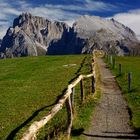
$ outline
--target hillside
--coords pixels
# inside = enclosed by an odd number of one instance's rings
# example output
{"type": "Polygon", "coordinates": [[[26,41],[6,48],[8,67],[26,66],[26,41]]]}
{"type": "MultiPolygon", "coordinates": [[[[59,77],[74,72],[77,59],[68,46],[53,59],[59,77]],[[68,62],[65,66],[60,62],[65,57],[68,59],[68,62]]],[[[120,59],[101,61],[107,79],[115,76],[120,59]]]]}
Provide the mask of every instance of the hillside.
{"type": "Polygon", "coordinates": [[[42,55],[71,54],[92,53],[94,49],[101,49],[110,54],[125,55],[136,54],[132,52],[135,52],[139,53],[140,43],[136,37],[135,33],[129,28],[113,19],[106,19],[99,17],[93,16],[89,16],[85,15],[76,20],[72,27],[69,27],[66,23],[57,21],[51,21],[47,19],[41,18],[43,17],[33,16],[28,13],[23,13],[13,21],[13,25],[8,29],[6,34],[3,39],[1,44],[0,51],[1,58],[7,57],[8,58],[24,56],[37,56],[42,55]]]}

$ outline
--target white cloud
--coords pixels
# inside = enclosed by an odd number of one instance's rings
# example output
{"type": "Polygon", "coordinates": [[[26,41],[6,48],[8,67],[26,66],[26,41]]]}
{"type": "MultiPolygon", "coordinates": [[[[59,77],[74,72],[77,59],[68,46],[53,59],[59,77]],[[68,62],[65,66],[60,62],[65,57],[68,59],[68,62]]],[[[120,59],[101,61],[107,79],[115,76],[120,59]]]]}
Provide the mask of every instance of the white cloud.
{"type": "Polygon", "coordinates": [[[131,28],[136,34],[139,39],[140,39],[140,9],[136,9],[138,10],[132,10],[127,13],[121,13],[114,15],[114,17],[113,18],[121,23],[122,23],[127,26],[131,28]]]}
{"type": "Polygon", "coordinates": [[[85,4],[81,5],[72,5],[74,4],[68,5],[63,5],[61,4],[57,5],[47,4],[40,6],[36,7],[26,8],[26,12],[27,11],[33,14],[34,15],[36,15],[48,18],[54,20],[68,21],[66,22],[72,24],[74,20],[80,16],[81,16],[80,12],[84,12],[99,11],[109,11],[113,9],[113,10],[117,9],[117,7],[111,4],[100,2],[93,1],[89,0],[85,0],[85,4]]]}
{"type": "Polygon", "coordinates": [[[81,5],[64,5],[66,6],[62,5],[58,5],[46,4],[45,7],[51,9],[59,9],[69,11],[67,10],[76,11],[109,11],[113,9],[114,10],[118,8],[114,5],[108,3],[93,1],[89,0],[85,0],[85,4],[81,5]]]}
{"type": "Polygon", "coordinates": [[[117,10],[118,9],[117,6],[107,3],[102,2],[98,1],[100,2],[96,1],[95,3],[95,1],[87,0],[87,4],[85,5],[87,8],[88,9],[91,11],[94,11],[92,10],[97,11],[111,11],[113,8],[113,10],[117,10]]]}
{"type": "MultiPolygon", "coordinates": [[[[7,2],[5,2],[2,0],[0,3],[1,16],[2,15],[5,17],[9,17],[8,16],[13,14],[14,15],[18,15],[20,11],[19,9],[18,11],[18,8],[13,7],[7,2]]],[[[0,19],[1,18],[3,17],[0,17],[0,19]]]]}
{"type": "MultiPolygon", "coordinates": [[[[75,19],[82,15],[78,13],[84,12],[83,13],[94,11],[109,11],[113,9],[113,10],[118,8],[117,7],[111,4],[105,3],[99,1],[87,0],[83,0],[83,4],[79,5],[75,5],[73,4],[69,5],[65,5],[61,4],[57,5],[47,4],[34,7],[28,2],[24,0],[11,0],[8,4],[8,0],[0,0],[1,1],[0,4],[0,26],[3,28],[0,28],[0,38],[2,38],[10,24],[12,23],[14,17],[15,17],[23,12],[27,12],[27,11],[34,15],[40,16],[54,20],[66,21],[69,25],[72,25],[75,19]],[[1,21],[3,20],[8,20],[9,22],[9,24],[5,24],[1,21]],[[76,11],[78,12],[75,12],[76,11]]],[[[80,1],[82,0],[78,0],[80,1]]]]}
{"type": "Polygon", "coordinates": [[[35,8],[29,8],[28,11],[29,12],[33,14],[34,15],[35,15],[47,18],[51,20],[56,20],[65,21],[69,21],[73,20],[72,21],[81,15],[78,14],[69,12],[70,11],[66,11],[64,12],[63,10],[59,9],[55,9],[54,7],[54,10],[52,6],[52,8],[44,7],[37,7],[35,8]]]}
{"type": "Polygon", "coordinates": [[[6,19],[7,17],[5,14],[1,13],[0,14],[0,21],[2,19],[6,19]]]}
{"type": "Polygon", "coordinates": [[[13,18],[22,13],[23,9],[23,6],[25,9],[25,5],[27,5],[24,0],[23,2],[22,0],[19,4],[19,2],[16,2],[17,3],[17,7],[16,7],[11,4],[15,3],[14,0],[12,3],[12,1],[8,3],[7,1],[3,0],[1,0],[0,5],[0,12],[1,10],[0,15],[0,38],[2,38],[5,34],[10,25],[13,20],[12,18],[13,18]],[[21,2],[22,2],[22,4],[20,7],[21,2]],[[3,22],[6,21],[8,22],[3,22]]]}
{"type": "Polygon", "coordinates": [[[5,15],[11,13],[9,14],[18,15],[22,12],[13,8],[7,7],[8,8],[4,8],[3,11],[3,12],[5,15]]]}

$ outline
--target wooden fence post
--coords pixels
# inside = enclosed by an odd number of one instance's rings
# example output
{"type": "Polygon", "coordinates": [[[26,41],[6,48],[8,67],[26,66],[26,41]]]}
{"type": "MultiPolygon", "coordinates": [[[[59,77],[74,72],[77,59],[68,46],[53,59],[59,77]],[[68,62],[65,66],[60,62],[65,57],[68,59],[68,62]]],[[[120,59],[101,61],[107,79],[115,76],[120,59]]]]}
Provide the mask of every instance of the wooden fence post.
{"type": "Polygon", "coordinates": [[[129,72],[128,75],[128,91],[131,91],[132,87],[132,72],[129,72]]]}
{"type": "Polygon", "coordinates": [[[94,94],[95,90],[95,81],[94,76],[91,77],[92,83],[92,94],[94,94]]]}
{"type": "MultiPolygon", "coordinates": [[[[74,88],[80,81],[81,91],[81,98],[83,102],[84,98],[84,84],[83,77],[88,78],[93,76],[93,72],[92,74],[86,75],[81,75],[72,83],[68,85],[68,88],[66,92],[59,100],[49,112],[43,117],[38,121],[33,122],[27,130],[23,135],[23,137],[19,140],[34,140],[36,139],[36,135],[39,130],[49,122],[47,121],[50,121],[62,108],[65,102],[66,105],[68,117],[67,129],[66,133],[67,131],[67,139],[70,139],[70,135],[72,126],[73,116],[74,112],[73,114],[73,109],[72,102],[74,105],[74,94],[75,90],[74,88]]],[[[49,136],[48,137],[49,139],[49,136]]]]}
{"type": "Polygon", "coordinates": [[[119,75],[119,77],[122,73],[122,66],[123,65],[119,64],[119,73],[118,71],[119,75]]]}
{"type": "Polygon", "coordinates": [[[71,97],[69,96],[66,101],[67,114],[68,118],[67,123],[67,130],[66,135],[67,133],[67,139],[69,140],[70,138],[71,131],[73,118],[73,114],[71,101],[71,97]]]}
{"type": "Polygon", "coordinates": [[[71,96],[71,102],[73,108],[74,105],[74,98],[75,92],[75,88],[73,86],[71,96]]]}
{"type": "Polygon", "coordinates": [[[81,95],[81,100],[83,103],[84,99],[84,83],[82,78],[80,82],[81,95]]]}

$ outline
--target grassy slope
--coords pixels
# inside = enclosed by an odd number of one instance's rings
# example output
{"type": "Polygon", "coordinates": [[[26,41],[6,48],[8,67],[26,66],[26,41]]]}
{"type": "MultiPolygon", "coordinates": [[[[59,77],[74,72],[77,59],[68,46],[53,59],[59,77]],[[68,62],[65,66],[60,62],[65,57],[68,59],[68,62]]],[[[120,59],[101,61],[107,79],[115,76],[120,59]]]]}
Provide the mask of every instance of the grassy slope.
{"type": "Polygon", "coordinates": [[[131,122],[133,126],[136,130],[140,129],[140,57],[116,57],[116,67],[114,71],[117,76],[118,74],[118,65],[119,63],[122,64],[122,75],[117,77],[119,84],[122,89],[126,99],[128,102],[130,110],[131,108],[132,114],[132,118],[131,122]],[[132,91],[130,92],[128,92],[128,88],[127,77],[128,72],[132,72],[132,91]]]}
{"type": "Polygon", "coordinates": [[[58,96],[62,94],[62,92],[67,86],[69,81],[77,75],[75,74],[81,65],[82,61],[85,57],[83,54],[78,56],[56,56],[40,57],[20,58],[16,59],[0,60],[0,98],[0,139],[3,140],[9,135],[9,139],[13,138],[18,131],[22,128],[24,132],[24,126],[26,125],[28,126],[32,121],[40,119],[40,117],[45,115],[48,110],[53,106],[49,106],[54,104],[58,96]],[[78,64],[75,66],[63,67],[67,64],[78,64]],[[15,131],[11,133],[13,129],[15,131]]]}

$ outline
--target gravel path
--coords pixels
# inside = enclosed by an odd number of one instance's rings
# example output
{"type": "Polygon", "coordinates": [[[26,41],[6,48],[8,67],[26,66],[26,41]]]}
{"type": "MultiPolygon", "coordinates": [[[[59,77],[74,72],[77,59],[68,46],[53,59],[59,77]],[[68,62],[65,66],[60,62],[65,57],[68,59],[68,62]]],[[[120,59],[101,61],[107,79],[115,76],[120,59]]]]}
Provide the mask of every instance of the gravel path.
{"type": "Polygon", "coordinates": [[[140,140],[137,135],[133,134],[133,131],[129,125],[129,119],[128,108],[125,100],[124,100],[120,90],[113,76],[110,71],[110,70],[107,69],[105,64],[101,58],[97,58],[97,61],[99,65],[101,75],[102,87],[101,86],[102,93],[100,101],[95,110],[93,117],[93,122],[92,122],[90,130],[83,133],[85,136],[87,140],[135,140],[139,139],[140,140]]]}

